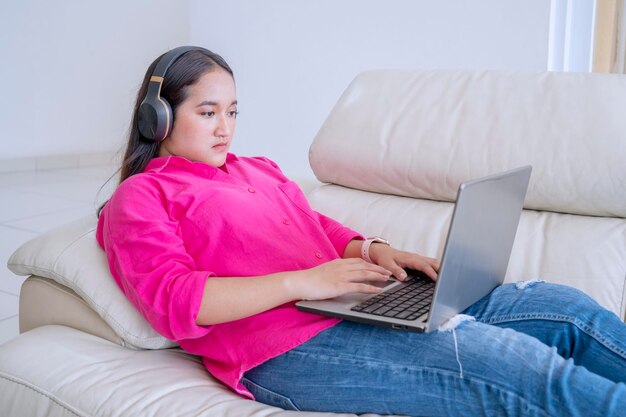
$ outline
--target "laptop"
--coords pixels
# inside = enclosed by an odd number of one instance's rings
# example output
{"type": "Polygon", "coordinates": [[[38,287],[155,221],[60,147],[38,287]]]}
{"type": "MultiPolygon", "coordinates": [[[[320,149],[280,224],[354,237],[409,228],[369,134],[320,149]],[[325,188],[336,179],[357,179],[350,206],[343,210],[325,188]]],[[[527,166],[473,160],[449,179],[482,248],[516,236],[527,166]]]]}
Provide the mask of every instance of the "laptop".
{"type": "Polygon", "coordinates": [[[420,272],[408,270],[409,280],[401,282],[393,278],[379,285],[384,288],[380,294],[351,293],[332,299],[313,301],[300,301],[295,304],[299,310],[360,322],[419,332],[432,331],[489,293],[504,281],[532,169],[531,165],[465,182],[460,185],[444,249],[437,281],[433,281],[420,272]],[[387,304],[383,299],[388,297],[396,299],[387,304]]]}

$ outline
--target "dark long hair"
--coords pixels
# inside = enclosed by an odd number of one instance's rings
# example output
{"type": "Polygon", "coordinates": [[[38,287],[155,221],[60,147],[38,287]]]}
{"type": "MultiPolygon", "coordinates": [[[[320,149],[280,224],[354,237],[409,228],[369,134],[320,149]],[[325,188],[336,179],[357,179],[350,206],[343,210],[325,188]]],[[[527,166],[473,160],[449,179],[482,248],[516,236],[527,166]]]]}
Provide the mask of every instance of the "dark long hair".
{"type": "MultiPolygon", "coordinates": [[[[233,71],[222,57],[210,51],[198,49],[187,52],[179,57],[168,69],[162,86],[160,95],[170,104],[173,114],[173,122],[175,121],[177,107],[188,97],[188,87],[196,83],[206,73],[219,68],[224,70],[233,76],[233,71]]],[[[120,169],[119,183],[134,175],[143,171],[151,159],[158,155],[160,143],[145,138],[138,129],[137,111],[146,94],[150,78],[158,62],[163,55],[161,55],[148,67],[141,86],[138,92],[129,129],[128,140],[120,169]]],[[[106,202],[97,210],[99,215],[106,202]]]]}
{"type": "MultiPolygon", "coordinates": [[[[160,94],[170,105],[172,109],[174,122],[176,117],[176,109],[187,97],[188,87],[194,84],[206,73],[219,67],[233,76],[233,72],[221,56],[209,51],[193,50],[184,54],[175,61],[167,71],[160,94]]],[[[124,157],[121,166],[120,183],[132,175],[142,172],[150,160],[158,155],[159,143],[145,138],[139,131],[137,123],[137,111],[146,94],[150,78],[161,56],[151,64],[146,73],[141,87],[138,93],[129,132],[129,137],[124,157]]]]}

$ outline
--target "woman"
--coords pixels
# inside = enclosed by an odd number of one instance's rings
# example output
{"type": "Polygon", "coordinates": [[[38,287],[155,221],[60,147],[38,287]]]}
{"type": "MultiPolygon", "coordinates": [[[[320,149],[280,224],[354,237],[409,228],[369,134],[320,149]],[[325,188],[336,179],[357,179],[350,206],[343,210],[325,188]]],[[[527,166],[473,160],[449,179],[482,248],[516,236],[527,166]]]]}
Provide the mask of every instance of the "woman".
{"type": "Polygon", "coordinates": [[[443,416],[462,415],[520,415],[617,416],[626,413],[626,325],[576,289],[543,283],[524,286],[503,285],[465,311],[471,318],[446,331],[417,334],[343,321],[295,310],[294,302],[303,299],[324,299],[352,292],[378,293],[376,284],[394,276],[405,280],[404,267],[419,270],[435,280],[439,261],[363,239],[361,235],[312,210],[300,189],[267,158],[242,158],[229,153],[237,116],[236,90],[232,71],[220,56],[201,48],[178,48],[157,59],[148,70],[139,93],[118,189],[102,210],[96,237],[105,250],[112,274],[123,292],[157,331],[191,353],[201,355],[207,370],[239,394],[287,409],[364,413],[443,416]],[[173,113],[156,116],[169,103],[173,113]]]}

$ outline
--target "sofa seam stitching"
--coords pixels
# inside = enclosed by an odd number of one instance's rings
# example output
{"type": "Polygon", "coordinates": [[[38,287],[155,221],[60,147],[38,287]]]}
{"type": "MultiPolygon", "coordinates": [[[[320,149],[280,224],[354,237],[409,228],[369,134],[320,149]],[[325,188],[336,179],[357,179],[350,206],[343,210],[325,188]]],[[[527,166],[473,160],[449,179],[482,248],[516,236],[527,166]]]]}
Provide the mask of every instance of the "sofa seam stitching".
{"type": "Polygon", "coordinates": [[[24,381],[9,376],[3,373],[0,373],[0,377],[10,382],[20,385],[37,393],[49,399],[55,404],[76,416],[82,417],[86,417],[86,414],[79,414],[79,412],[74,410],[70,405],[66,404],[59,399],[55,396],[50,393],[45,392],[37,387],[24,381]]]}

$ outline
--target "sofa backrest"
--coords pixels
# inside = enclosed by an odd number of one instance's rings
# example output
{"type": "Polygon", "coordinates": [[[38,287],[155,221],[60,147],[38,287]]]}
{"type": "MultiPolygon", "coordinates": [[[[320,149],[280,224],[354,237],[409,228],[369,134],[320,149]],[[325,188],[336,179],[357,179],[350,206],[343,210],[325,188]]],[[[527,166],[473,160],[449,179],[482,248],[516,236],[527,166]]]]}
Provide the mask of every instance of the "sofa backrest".
{"type": "Polygon", "coordinates": [[[569,284],[584,290],[605,306],[624,317],[625,310],[626,245],[626,75],[481,71],[416,71],[382,70],[362,73],[350,84],[324,123],[310,148],[310,163],[319,181],[327,183],[309,195],[313,207],[364,233],[385,235],[402,248],[440,257],[458,186],[461,182],[528,164],[533,165],[533,173],[507,277],[508,281],[538,278],[569,284]]]}

